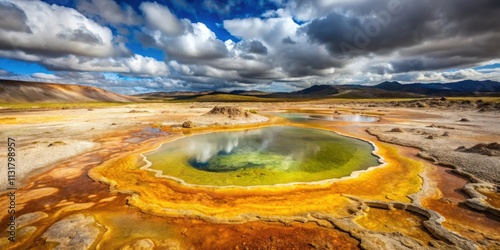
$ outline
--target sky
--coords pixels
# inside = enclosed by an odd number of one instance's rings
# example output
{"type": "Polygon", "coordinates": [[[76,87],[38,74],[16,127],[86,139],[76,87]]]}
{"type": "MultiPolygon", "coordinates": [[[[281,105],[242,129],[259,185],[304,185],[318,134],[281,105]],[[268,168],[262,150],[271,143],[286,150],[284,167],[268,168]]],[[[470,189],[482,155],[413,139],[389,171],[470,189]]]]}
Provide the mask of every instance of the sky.
{"type": "Polygon", "coordinates": [[[244,90],[277,91],[292,91],[320,84],[341,85],[347,84],[373,85],[386,81],[398,81],[402,83],[454,82],[467,79],[500,81],[500,1],[496,0],[291,0],[169,0],[147,1],[125,0],[0,0],[0,79],[7,79],[87,85],[127,94],[166,91],[244,90]]]}

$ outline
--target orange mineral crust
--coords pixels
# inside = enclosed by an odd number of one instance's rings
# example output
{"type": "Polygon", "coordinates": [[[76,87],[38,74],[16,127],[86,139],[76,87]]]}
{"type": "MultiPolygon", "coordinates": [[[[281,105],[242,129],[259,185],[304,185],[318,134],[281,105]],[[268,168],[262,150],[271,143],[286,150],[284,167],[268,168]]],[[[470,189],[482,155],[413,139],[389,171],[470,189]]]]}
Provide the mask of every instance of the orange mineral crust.
{"type": "Polygon", "coordinates": [[[202,220],[179,218],[161,217],[118,209],[117,211],[98,211],[93,213],[96,219],[107,227],[97,247],[103,249],[116,249],[144,239],[151,240],[156,247],[188,249],[190,248],[199,249],[302,249],[313,247],[324,249],[342,247],[342,249],[359,249],[357,240],[351,237],[347,233],[331,228],[321,227],[314,223],[304,223],[294,222],[287,224],[272,222],[257,221],[239,224],[216,224],[202,220]]]}
{"type": "MultiPolygon", "coordinates": [[[[346,179],[310,184],[283,185],[247,187],[225,187],[221,188],[200,186],[184,185],[174,180],[155,177],[154,173],[140,169],[144,163],[139,155],[158,146],[158,143],[131,152],[127,152],[90,171],[89,175],[93,178],[112,185],[112,190],[132,194],[128,202],[146,212],[160,215],[201,217],[212,220],[225,222],[255,220],[255,216],[291,216],[316,211],[332,215],[338,219],[349,215],[349,210],[355,208],[357,204],[342,195],[352,195],[375,200],[410,202],[406,195],[418,192],[421,186],[421,180],[418,174],[423,167],[419,162],[400,156],[395,148],[387,144],[377,142],[378,154],[386,161],[385,165],[346,179]]],[[[172,136],[163,142],[177,138],[172,136]]]]}
{"type": "Polygon", "coordinates": [[[500,209],[500,193],[498,192],[494,192],[486,190],[483,190],[479,189],[478,192],[487,197],[486,200],[486,202],[492,206],[500,209]]]}
{"type": "MultiPolygon", "coordinates": [[[[500,223],[494,215],[487,212],[474,210],[468,207],[464,202],[469,196],[461,189],[468,181],[464,178],[452,173],[449,169],[442,167],[434,166],[429,176],[436,184],[441,195],[437,197],[430,196],[422,202],[425,207],[433,210],[441,214],[447,220],[442,225],[471,239],[479,240],[485,237],[483,236],[488,234],[491,239],[500,240],[497,233],[500,228],[500,223]]],[[[488,192],[478,190],[483,194],[488,192]]]]}
{"type": "Polygon", "coordinates": [[[188,246],[198,249],[299,249],[360,249],[358,245],[358,241],[350,237],[347,233],[343,233],[333,229],[324,228],[312,223],[293,223],[286,225],[279,223],[250,222],[243,224],[210,224],[199,222],[197,223],[186,223],[185,227],[182,231],[182,237],[186,242],[190,242],[188,246]]]}
{"type": "Polygon", "coordinates": [[[422,224],[427,218],[404,210],[396,209],[389,209],[370,208],[366,215],[357,219],[356,222],[366,229],[383,232],[399,232],[421,241],[425,244],[427,244],[434,239],[424,226],[422,224]]]}

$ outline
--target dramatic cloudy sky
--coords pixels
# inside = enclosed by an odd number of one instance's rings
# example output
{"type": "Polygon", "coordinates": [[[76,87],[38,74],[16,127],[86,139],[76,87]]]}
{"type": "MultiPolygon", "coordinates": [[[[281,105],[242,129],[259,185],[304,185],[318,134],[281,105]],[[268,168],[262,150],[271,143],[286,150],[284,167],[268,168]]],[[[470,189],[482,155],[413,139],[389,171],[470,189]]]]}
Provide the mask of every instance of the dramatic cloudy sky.
{"type": "Polygon", "coordinates": [[[122,93],[136,93],[158,91],[255,89],[265,91],[290,91],[316,84],[358,84],[373,85],[384,81],[417,82],[448,82],[468,79],[500,81],[500,1],[496,0],[288,0],[234,0],[230,1],[212,0],[160,0],[151,2],[128,0],[0,0],[0,78],[91,85],[122,93]]]}

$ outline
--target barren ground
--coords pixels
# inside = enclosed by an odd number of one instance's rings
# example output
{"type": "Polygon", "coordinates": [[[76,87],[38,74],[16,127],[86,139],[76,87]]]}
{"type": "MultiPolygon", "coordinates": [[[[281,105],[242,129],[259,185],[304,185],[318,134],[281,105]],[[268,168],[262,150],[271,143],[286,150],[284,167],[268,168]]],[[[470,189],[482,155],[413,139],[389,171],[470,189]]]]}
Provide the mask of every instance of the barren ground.
{"type": "MultiPolygon", "coordinates": [[[[16,140],[16,190],[17,242],[8,241],[7,227],[0,227],[0,249],[22,249],[30,247],[46,249],[58,248],[143,249],[234,249],[301,249],[362,248],[366,249],[425,248],[500,249],[500,210],[499,206],[500,157],[455,150],[460,147],[470,148],[480,143],[500,142],[500,113],[496,111],[479,112],[471,108],[430,108],[374,107],[361,103],[344,104],[323,101],[298,103],[253,103],[223,104],[253,111],[251,115],[242,118],[203,115],[220,103],[131,104],[117,107],[86,109],[0,111],[0,131],[5,141],[10,137],[16,140]],[[283,124],[320,128],[371,141],[388,164],[354,177],[322,184],[260,189],[218,190],[186,187],[169,180],[156,180],[149,171],[141,170],[138,155],[173,139],[195,133],[283,124]],[[329,121],[317,121],[298,124],[274,117],[275,112],[294,112],[322,114],[332,116],[346,114],[364,114],[379,117],[379,121],[368,123],[329,121]],[[182,122],[193,121],[195,128],[182,128],[182,122]]],[[[8,225],[9,198],[4,194],[0,199],[1,225],[8,225]]],[[[7,179],[7,168],[0,168],[0,177],[7,179]]],[[[8,184],[2,180],[0,188],[5,192],[8,184]]],[[[0,161],[7,162],[6,154],[1,154],[0,161]]]]}

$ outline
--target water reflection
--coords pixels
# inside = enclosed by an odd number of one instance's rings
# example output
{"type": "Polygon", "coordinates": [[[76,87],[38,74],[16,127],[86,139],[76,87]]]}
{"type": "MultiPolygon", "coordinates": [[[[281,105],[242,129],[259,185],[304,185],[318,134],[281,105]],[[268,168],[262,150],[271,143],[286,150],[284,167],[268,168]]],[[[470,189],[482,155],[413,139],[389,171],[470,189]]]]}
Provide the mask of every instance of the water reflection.
{"type": "Polygon", "coordinates": [[[312,140],[306,141],[299,135],[302,129],[286,127],[272,127],[264,129],[241,131],[215,133],[203,135],[196,138],[187,138],[183,145],[186,149],[186,153],[191,156],[189,160],[189,164],[197,169],[214,172],[234,171],[239,169],[262,168],[272,168],[286,170],[302,162],[304,158],[314,156],[321,148],[316,141],[312,140]]]}
{"type": "Polygon", "coordinates": [[[170,143],[165,144],[157,150],[145,155],[151,163],[151,168],[161,171],[163,175],[173,176],[184,180],[189,183],[217,185],[251,185],[285,183],[299,181],[313,181],[340,177],[349,175],[352,171],[365,169],[372,166],[378,165],[378,158],[370,153],[373,149],[370,144],[363,141],[343,136],[327,131],[295,127],[276,126],[242,131],[221,132],[189,136],[170,143]]]}
{"type": "Polygon", "coordinates": [[[334,121],[355,122],[374,122],[378,121],[378,117],[357,114],[349,115],[335,115],[317,114],[311,115],[313,114],[291,113],[282,113],[277,115],[288,119],[294,121],[299,121],[297,122],[304,121],[319,120],[330,121],[334,121]]]}
{"type": "Polygon", "coordinates": [[[265,150],[272,140],[272,133],[267,133],[263,134],[262,130],[250,130],[246,131],[238,131],[227,133],[207,134],[194,140],[186,140],[187,153],[194,156],[196,163],[205,163],[215,156],[223,154],[230,154],[240,145],[240,141],[251,141],[249,140],[258,141],[256,138],[262,138],[262,141],[258,147],[257,151],[265,150]]]}

